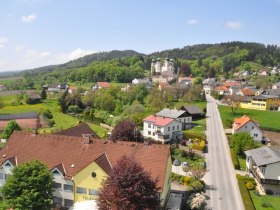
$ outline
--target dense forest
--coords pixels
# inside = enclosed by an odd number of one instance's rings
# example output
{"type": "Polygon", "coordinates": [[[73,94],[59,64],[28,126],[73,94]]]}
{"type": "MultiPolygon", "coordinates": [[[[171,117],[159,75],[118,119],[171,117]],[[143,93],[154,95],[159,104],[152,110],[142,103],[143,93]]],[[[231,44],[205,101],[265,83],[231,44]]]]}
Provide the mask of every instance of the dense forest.
{"type": "Polygon", "coordinates": [[[130,50],[124,51],[116,51],[95,53],[61,65],[48,66],[30,70],[27,70],[15,75],[24,77],[24,79],[13,84],[12,89],[17,89],[24,85],[25,89],[38,88],[45,84],[49,84],[59,82],[78,82],[83,83],[100,81],[129,82],[136,77],[143,77],[149,75],[150,67],[152,59],[159,57],[162,61],[167,57],[173,58],[176,69],[181,69],[180,73],[189,76],[206,78],[207,77],[217,77],[222,76],[229,79],[236,71],[246,70],[252,73],[273,66],[280,65],[280,48],[275,45],[267,45],[256,43],[232,42],[227,43],[213,44],[202,44],[158,52],[147,55],[130,50]]]}

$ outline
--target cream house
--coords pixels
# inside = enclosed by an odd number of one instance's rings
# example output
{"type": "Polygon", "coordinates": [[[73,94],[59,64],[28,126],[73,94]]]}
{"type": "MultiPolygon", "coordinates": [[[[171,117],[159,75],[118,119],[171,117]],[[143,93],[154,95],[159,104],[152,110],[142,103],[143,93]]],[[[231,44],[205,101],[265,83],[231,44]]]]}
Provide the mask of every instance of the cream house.
{"type": "Polygon", "coordinates": [[[246,157],[246,166],[248,171],[252,173],[263,189],[266,193],[271,193],[280,195],[280,151],[274,148],[266,146],[267,147],[263,147],[251,150],[245,151],[246,157]]]}

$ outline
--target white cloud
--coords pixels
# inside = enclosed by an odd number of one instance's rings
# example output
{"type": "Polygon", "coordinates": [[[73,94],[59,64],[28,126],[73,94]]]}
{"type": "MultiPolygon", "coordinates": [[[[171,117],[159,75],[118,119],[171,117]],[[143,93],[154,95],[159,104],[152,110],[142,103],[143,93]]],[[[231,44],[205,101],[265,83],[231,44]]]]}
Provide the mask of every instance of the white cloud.
{"type": "Polygon", "coordinates": [[[24,16],[21,17],[21,21],[24,22],[32,22],[36,19],[37,15],[33,13],[32,14],[24,16]]]}
{"type": "Polygon", "coordinates": [[[199,23],[199,20],[195,19],[191,19],[187,21],[187,24],[190,25],[195,25],[199,23]]]}
{"type": "Polygon", "coordinates": [[[69,53],[64,53],[58,56],[58,60],[60,63],[64,63],[69,61],[77,59],[86,55],[92,54],[96,52],[97,51],[91,50],[86,50],[79,48],[78,48],[73,51],[69,53]]]}
{"type": "Polygon", "coordinates": [[[230,29],[238,29],[242,27],[242,23],[239,21],[229,21],[226,23],[226,27],[230,29]]]}
{"type": "Polygon", "coordinates": [[[18,52],[19,52],[26,48],[26,45],[16,45],[15,47],[15,51],[18,52]]]}
{"type": "Polygon", "coordinates": [[[8,40],[8,39],[4,37],[0,37],[0,48],[3,48],[8,40]]]}

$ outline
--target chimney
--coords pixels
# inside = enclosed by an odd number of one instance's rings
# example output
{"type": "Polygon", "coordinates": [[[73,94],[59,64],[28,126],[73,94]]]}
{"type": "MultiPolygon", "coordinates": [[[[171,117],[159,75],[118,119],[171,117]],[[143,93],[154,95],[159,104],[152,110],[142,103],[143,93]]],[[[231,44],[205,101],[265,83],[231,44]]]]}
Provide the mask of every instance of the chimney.
{"type": "Polygon", "coordinates": [[[32,131],[32,135],[35,136],[39,133],[38,132],[37,128],[33,128],[32,131]]]}
{"type": "Polygon", "coordinates": [[[92,138],[91,140],[91,136],[92,135],[88,134],[85,136],[86,142],[85,140],[85,144],[92,144],[93,142],[92,138]]]}

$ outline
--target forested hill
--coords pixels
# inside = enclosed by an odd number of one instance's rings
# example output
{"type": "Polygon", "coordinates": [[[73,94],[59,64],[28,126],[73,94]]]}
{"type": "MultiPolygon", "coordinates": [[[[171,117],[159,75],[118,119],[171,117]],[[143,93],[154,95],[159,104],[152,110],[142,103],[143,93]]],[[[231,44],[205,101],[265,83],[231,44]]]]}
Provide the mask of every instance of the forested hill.
{"type": "Polygon", "coordinates": [[[70,61],[64,64],[46,66],[28,70],[26,70],[22,72],[23,74],[27,72],[47,72],[55,70],[59,70],[72,69],[82,67],[89,65],[93,62],[100,61],[105,61],[126,57],[131,57],[137,55],[143,56],[146,54],[139,53],[135,51],[131,50],[126,50],[122,51],[116,50],[112,50],[114,51],[106,52],[101,52],[90,54],[72,61],[70,61]]]}
{"type": "MultiPolygon", "coordinates": [[[[129,82],[136,77],[143,77],[149,73],[152,59],[160,57],[162,63],[166,57],[173,58],[176,68],[180,67],[180,73],[184,73],[186,76],[201,77],[217,77],[222,76],[228,78],[232,77],[233,73],[238,71],[245,70],[251,73],[278,65],[280,65],[280,48],[275,45],[267,45],[256,43],[233,42],[214,44],[201,44],[157,52],[147,55],[130,50],[124,51],[116,51],[97,53],[80,58],[62,65],[50,66],[21,72],[24,77],[25,89],[28,82],[27,88],[40,88],[42,84],[49,84],[62,81],[83,83],[100,81],[129,82]]],[[[17,82],[15,88],[20,88],[21,82],[17,82]]]]}

